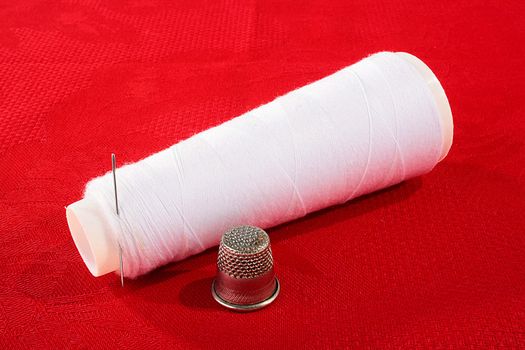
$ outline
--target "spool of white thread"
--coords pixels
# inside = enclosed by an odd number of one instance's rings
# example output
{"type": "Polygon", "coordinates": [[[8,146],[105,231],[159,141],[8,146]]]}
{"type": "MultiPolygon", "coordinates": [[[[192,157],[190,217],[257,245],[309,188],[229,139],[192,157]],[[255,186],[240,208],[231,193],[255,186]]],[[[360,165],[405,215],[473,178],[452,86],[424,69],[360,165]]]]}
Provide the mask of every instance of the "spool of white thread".
{"type": "MultiPolygon", "coordinates": [[[[68,206],[66,212],[69,227],[77,248],[90,272],[95,276],[99,276],[119,270],[119,259],[118,238],[122,228],[118,218],[108,216],[108,211],[114,210],[92,196],[86,197],[68,206]]],[[[398,52],[399,53],[381,53],[374,56],[384,60],[402,61],[405,65],[409,66],[413,73],[406,79],[421,79],[417,83],[427,90],[431,106],[422,118],[424,124],[434,124],[439,125],[431,132],[439,135],[404,135],[413,139],[406,140],[405,145],[409,144],[413,147],[431,147],[421,140],[431,137],[437,137],[440,142],[435,159],[417,159],[420,163],[419,168],[414,170],[413,174],[392,174],[389,179],[373,182],[368,188],[360,189],[354,189],[348,199],[400,182],[412,176],[416,176],[432,169],[434,165],[445,157],[451,147],[453,135],[453,124],[451,110],[445,93],[440,83],[429,67],[416,57],[410,54],[398,52]]],[[[181,247],[182,254],[173,251],[167,254],[177,260],[198,252],[217,244],[224,229],[223,225],[218,224],[228,208],[207,212],[202,207],[202,220],[210,223],[206,229],[217,228],[216,232],[204,232],[202,239],[198,237],[183,241],[195,247],[181,247]]],[[[228,219],[225,225],[234,224],[249,224],[267,227],[301,216],[318,209],[343,202],[345,200],[327,200],[320,194],[320,204],[311,199],[305,211],[298,213],[296,209],[288,216],[285,212],[277,219],[273,218],[269,220],[259,217],[250,222],[235,222],[240,218],[228,219]]],[[[285,113],[300,113],[300,106],[293,105],[292,98],[299,104],[301,95],[307,87],[281,97],[280,99],[288,99],[289,108],[285,113]]],[[[125,277],[135,277],[167,262],[165,258],[144,267],[133,268],[131,272],[124,269],[125,277]]],[[[151,242],[134,242],[130,249],[140,250],[146,245],[145,249],[151,251],[156,245],[146,246],[151,242]]],[[[322,80],[326,86],[343,71],[339,71],[322,80]]],[[[211,168],[209,173],[203,175],[204,180],[213,182],[214,175],[211,168]]],[[[162,249],[178,250],[178,248],[162,241],[162,249]]],[[[361,171],[364,179],[367,172],[372,176],[375,169],[368,169],[368,162],[367,169],[361,171]]],[[[124,252],[124,259],[132,259],[134,254],[124,252]]],[[[343,181],[348,174],[344,172],[336,175],[343,181]]],[[[357,149],[364,146],[362,141],[357,140],[355,145],[357,149]]],[[[266,108],[266,113],[276,101],[259,108],[266,108]]],[[[345,104],[346,99],[334,100],[336,104],[345,104]]],[[[419,152],[412,152],[410,157],[418,157],[419,152]]],[[[365,97],[373,102],[374,95],[365,97]]],[[[356,75],[359,81],[367,78],[356,75]]],[[[328,130],[319,130],[320,133],[326,134],[328,130]]],[[[174,212],[170,214],[183,216],[181,213],[174,212]]],[[[167,179],[160,178],[155,181],[166,181],[167,179]]],[[[192,217],[198,217],[198,213],[192,213],[192,217]]],[[[347,71],[354,74],[351,66],[347,71]]],[[[338,111],[338,106],[334,106],[333,110],[338,111]]],[[[194,236],[201,232],[192,232],[194,236]]],[[[419,103],[406,101],[403,103],[419,103]]],[[[194,208],[191,210],[200,210],[201,208],[194,208]]],[[[251,169],[246,169],[250,175],[251,169]]],[[[177,181],[172,178],[167,181],[177,181]]],[[[323,188],[316,189],[322,192],[323,188]]],[[[240,209],[236,208],[231,210],[236,211],[240,209]]],[[[352,114],[347,116],[352,119],[352,114]]],[[[217,192],[212,194],[217,197],[217,192]]],[[[361,62],[372,59],[368,58],[361,62]]],[[[329,137],[327,142],[331,141],[329,137]]]]}

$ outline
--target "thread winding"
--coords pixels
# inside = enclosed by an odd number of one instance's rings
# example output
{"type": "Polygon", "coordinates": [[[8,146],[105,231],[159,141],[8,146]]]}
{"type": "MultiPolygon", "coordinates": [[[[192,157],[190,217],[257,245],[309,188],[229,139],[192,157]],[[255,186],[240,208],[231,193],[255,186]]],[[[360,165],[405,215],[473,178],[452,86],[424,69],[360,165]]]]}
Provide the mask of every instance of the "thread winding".
{"type": "Polygon", "coordinates": [[[115,215],[112,178],[110,173],[91,180],[86,186],[85,197],[97,201],[111,230],[112,238],[122,246],[125,277],[134,278],[168,262],[180,260],[218,244],[222,233],[228,229],[242,224],[268,228],[297,218],[317,210],[345,202],[356,197],[430,171],[440,159],[443,140],[436,103],[425,81],[411,65],[393,53],[383,52],[369,57],[320,80],[293,91],[227,122],[202,132],[169,148],[133,164],[126,165],[118,169],[120,216],[115,215]]]}

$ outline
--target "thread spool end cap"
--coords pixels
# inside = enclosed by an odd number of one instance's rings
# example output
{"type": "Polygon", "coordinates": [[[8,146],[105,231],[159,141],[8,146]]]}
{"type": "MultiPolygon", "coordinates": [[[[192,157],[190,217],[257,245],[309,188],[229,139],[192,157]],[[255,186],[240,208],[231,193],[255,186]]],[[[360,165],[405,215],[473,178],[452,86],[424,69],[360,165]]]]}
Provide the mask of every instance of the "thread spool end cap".
{"type": "Polygon", "coordinates": [[[415,68],[427,84],[434,98],[439,113],[441,129],[443,140],[441,155],[439,161],[443,160],[445,158],[449,151],[453,142],[453,120],[451,108],[445,92],[439,80],[430,67],[417,57],[411,54],[404,52],[396,52],[396,54],[415,68]]]}
{"type": "Polygon", "coordinates": [[[116,247],[114,242],[110,239],[111,235],[107,232],[107,228],[101,220],[102,215],[99,213],[99,209],[94,202],[86,197],[66,207],[66,216],[71,235],[76,246],[86,266],[93,276],[97,277],[119,270],[119,260],[118,247],[116,247]]]}

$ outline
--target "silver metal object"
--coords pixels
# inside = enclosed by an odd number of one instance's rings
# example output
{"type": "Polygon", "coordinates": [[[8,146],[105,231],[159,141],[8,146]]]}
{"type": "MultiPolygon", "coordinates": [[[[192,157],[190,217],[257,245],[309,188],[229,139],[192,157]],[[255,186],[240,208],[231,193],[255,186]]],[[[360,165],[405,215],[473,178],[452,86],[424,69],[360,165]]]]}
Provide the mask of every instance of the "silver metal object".
{"type": "Polygon", "coordinates": [[[124,281],[123,270],[123,266],[122,249],[120,243],[119,246],[119,270],[121,283],[121,287],[124,287],[124,281]]]}
{"type": "Polygon", "coordinates": [[[212,284],[212,295],[218,303],[228,308],[238,311],[250,311],[259,309],[268,305],[275,300],[280,290],[280,286],[274,272],[274,264],[268,235],[264,230],[253,226],[240,226],[231,229],[224,234],[220,243],[217,264],[217,275],[212,284]]]}
{"type": "Polygon", "coordinates": [[[117,191],[116,172],[116,157],[114,153],[111,154],[112,166],[112,172],[113,178],[114,190],[115,204],[116,214],[119,215],[118,196],[117,191]]]}
{"type": "MultiPolygon", "coordinates": [[[[119,216],[118,194],[117,193],[116,171],[116,157],[114,153],[111,154],[112,166],[112,171],[114,188],[115,206],[117,216],[119,216]]],[[[118,244],[119,250],[119,270],[121,283],[121,287],[124,287],[123,264],[123,259],[122,248],[120,244],[121,243],[118,244]]]]}

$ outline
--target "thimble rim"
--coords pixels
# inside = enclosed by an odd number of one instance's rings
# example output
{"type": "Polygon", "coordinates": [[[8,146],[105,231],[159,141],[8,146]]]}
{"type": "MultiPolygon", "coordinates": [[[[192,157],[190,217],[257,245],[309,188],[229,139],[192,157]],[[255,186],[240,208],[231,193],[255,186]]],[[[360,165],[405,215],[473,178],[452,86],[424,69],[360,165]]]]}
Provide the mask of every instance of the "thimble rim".
{"type": "Polygon", "coordinates": [[[253,304],[244,305],[231,303],[221,298],[217,293],[215,289],[215,279],[213,280],[211,288],[212,295],[215,300],[221,305],[229,309],[239,312],[248,312],[257,310],[266,307],[274,301],[278,295],[280,291],[280,284],[278,279],[274,276],[276,286],[274,292],[266,299],[260,302],[253,304]]]}

